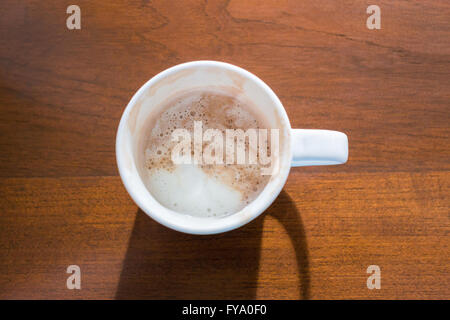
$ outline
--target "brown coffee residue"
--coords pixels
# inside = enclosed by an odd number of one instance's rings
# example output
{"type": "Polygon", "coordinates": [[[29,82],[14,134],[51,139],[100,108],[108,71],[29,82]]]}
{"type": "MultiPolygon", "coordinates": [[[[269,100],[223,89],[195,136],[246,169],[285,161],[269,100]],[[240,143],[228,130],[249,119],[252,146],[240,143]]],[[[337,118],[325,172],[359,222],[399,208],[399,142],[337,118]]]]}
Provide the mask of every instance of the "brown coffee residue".
{"type": "MultiPolygon", "coordinates": [[[[223,144],[223,164],[202,164],[198,165],[207,175],[241,193],[242,208],[253,200],[261,193],[271,176],[261,174],[262,166],[259,162],[259,155],[257,151],[257,164],[226,164],[226,156],[225,129],[240,129],[244,132],[248,129],[269,129],[264,118],[259,117],[249,103],[230,95],[220,92],[200,90],[183,94],[168,102],[163,111],[153,122],[148,131],[145,147],[145,164],[150,176],[155,172],[162,169],[172,172],[176,167],[171,158],[171,153],[177,142],[172,141],[172,133],[177,129],[186,129],[193,135],[195,121],[202,121],[203,134],[207,129],[217,129],[221,131],[224,139],[223,144]]],[[[248,138],[244,142],[247,156],[250,149],[256,147],[249,145],[248,138]]],[[[211,143],[203,141],[203,151],[211,143]]],[[[191,151],[193,157],[194,151],[194,142],[192,140],[191,151]]],[[[270,142],[267,148],[270,155],[270,142]]]]}

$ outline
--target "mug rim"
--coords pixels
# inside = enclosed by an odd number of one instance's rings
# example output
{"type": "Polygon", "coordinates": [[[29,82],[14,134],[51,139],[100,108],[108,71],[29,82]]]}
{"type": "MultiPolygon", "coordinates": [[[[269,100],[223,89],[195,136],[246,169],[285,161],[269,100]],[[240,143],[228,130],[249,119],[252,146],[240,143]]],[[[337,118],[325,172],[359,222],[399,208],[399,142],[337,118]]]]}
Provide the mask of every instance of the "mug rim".
{"type": "MultiPolygon", "coordinates": [[[[262,214],[273,202],[278,196],[285,184],[290,171],[292,154],[291,137],[292,131],[288,116],[280,100],[270,87],[258,77],[250,72],[237,66],[224,62],[208,60],[201,60],[183,63],[173,66],[160,72],[151,78],[140,87],[129,101],[121,117],[116,136],[116,159],[119,173],[126,190],[137,205],[143,211],[150,217],[159,223],[171,229],[182,232],[192,234],[216,234],[232,230],[240,227],[250,222],[262,214]],[[202,66],[217,67],[237,73],[245,78],[249,79],[264,90],[269,96],[282,120],[283,125],[288,133],[288,147],[284,155],[280,159],[280,169],[278,173],[278,182],[270,194],[266,197],[262,199],[258,197],[249,204],[254,204],[258,199],[261,205],[252,212],[241,215],[239,220],[237,216],[244,211],[247,207],[235,213],[225,217],[213,218],[195,217],[170,210],[159,203],[150,193],[146,188],[150,197],[154,199],[157,204],[156,211],[153,205],[146,203],[138,193],[135,186],[131,184],[125,172],[123,157],[122,152],[124,147],[121,143],[127,128],[127,124],[131,110],[135,107],[138,100],[147,90],[165,78],[173,74],[189,68],[201,67],[202,66]],[[203,222],[208,219],[212,219],[216,222],[229,222],[220,224],[215,223],[205,227],[205,226],[200,227],[182,225],[173,221],[167,213],[188,216],[189,222],[201,221],[203,222]],[[287,158],[289,162],[288,166],[283,170],[283,160],[287,158]]],[[[142,177],[136,172],[142,184],[142,177]]],[[[135,165],[135,159],[132,164],[135,165]]]]}

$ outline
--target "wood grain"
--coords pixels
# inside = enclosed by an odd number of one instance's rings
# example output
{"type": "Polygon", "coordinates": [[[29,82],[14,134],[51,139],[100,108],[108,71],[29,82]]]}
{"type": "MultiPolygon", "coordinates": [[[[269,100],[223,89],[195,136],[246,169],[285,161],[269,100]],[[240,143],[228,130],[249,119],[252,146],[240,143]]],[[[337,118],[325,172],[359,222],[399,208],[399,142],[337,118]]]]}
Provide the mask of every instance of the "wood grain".
{"type": "Polygon", "coordinates": [[[449,299],[450,231],[450,104],[450,5],[445,1],[303,1],[274,0],[266,1],[124,1],[106,2],[77,1],[82,13],[82,30],[69,31],[65,26],[67,4],[59,1],[6,1],[0,7],[0,299],[73,299],[188,298],[335,299],[340,298],[449,299]],[[349,135],[350,161],[344,166],[293,168],[283,192],[262,217],[240,229],[217,236],[198,237],[174,232],[149,219],[129,198],[117,174],[114,151],[115,133],[123,109],[134,92],[149,78],[174,64],[201,59],[219,60],[236,64],[258,75],[278,94],[287,111],[293,127],[341,130],[349,135]],[[66,267],[77,263],[82,269],[82,290],[66,290],[66,267]],[[382,12],[382,30],[368,30],[365,25],[367,5],[378,4],[382,12]],[[382,269],[382,290],[368,290],[366,268],[374,263],[382,269]]]}

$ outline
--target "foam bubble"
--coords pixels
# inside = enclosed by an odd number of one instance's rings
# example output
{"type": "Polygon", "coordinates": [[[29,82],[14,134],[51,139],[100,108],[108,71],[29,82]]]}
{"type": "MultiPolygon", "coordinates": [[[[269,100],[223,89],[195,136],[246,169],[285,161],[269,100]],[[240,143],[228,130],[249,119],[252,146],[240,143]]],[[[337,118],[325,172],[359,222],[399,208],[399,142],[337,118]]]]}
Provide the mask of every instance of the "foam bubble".
{"type": "MultiPolygon", "coordinates": [[[[201,121],[203,126],[203,133],[208,129],[219,129],[225,138],[225,130],[230,129],[269,128],[252,111],[248,103],[226,94],[215,92],[203,91],[191,92],[183,96],[177,97],[166,105],[149,132],[145,150],[145,162],[148,173],[147,187],[154,197],[163,205],[175,211],[196,216],[213,216],[218,217],[237,212],[257,197],[269,180],[268,176],[261,175],[261,166],[256,164],[252,165],[225,164],[219,165],[181,166],[171,163],[171,151],[177,142],[172,141],[172,132],[176,129],[182,128],[193,132],[195,121],[201,121]]],[[[246,141],[247,151],[251,148],[246,141]]],[[[204,141],[203,150],[206,150],[204,141]]],[[[193,154],[193,142],[191,148],[193,154]]],[[[224,140],[224,149],[226,144],[224,140]]]]}
{"type": "Polygon", "coordinates": [[[204,173],[202,169],[195,165],[177,165],[174,171],[168,171],[164,169],[154,170],[148,178],[147,186],[154,197],[163,205],[172,210],[179,212],[201,217],[220,216],[226,215],[229,211],[236,212],[240,207],[242,202],[241,193],[226,185],[214,178],[204,173]]]}

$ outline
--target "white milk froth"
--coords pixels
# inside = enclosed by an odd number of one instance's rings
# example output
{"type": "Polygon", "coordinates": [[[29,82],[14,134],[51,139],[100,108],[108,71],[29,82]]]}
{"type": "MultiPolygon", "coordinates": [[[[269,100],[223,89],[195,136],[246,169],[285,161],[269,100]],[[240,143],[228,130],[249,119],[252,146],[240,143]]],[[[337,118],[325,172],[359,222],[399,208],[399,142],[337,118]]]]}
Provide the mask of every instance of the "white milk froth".
{"type": "MultiPolygon", "coordinates": [[[[155,199],[164,206],[174,211],[200,217],[217,217],[229,215],[235,213],[243,208],[260,194],[269,180],[270,176],[261,174],[261,164],[176,164],[172,162],[171,153],[177,142],[172,140],[172,132],[177,129],[185,129],[193,133],[195,121],[201,121],[203,126],[203,133],[208,129],[217,129],[224,132],[228,129],[241,129],[245,131],[250,128],[268,128],[261,118],[257,117],[247,102],[242,101],[230,95],[221,92],[200,90],[187,93],[172,100],[165,105],[162,112],[149,123],[147,133],[144,153],[146,177],[145,182],[146,186],[155,199]]],[[[247,152],[251,146],[245,141],[245,145],[247,152]]],[[[203,149],[208,144],[204,142],[203,149]]]]}

